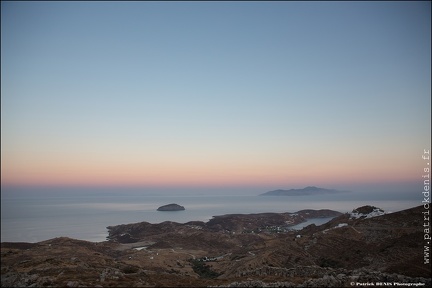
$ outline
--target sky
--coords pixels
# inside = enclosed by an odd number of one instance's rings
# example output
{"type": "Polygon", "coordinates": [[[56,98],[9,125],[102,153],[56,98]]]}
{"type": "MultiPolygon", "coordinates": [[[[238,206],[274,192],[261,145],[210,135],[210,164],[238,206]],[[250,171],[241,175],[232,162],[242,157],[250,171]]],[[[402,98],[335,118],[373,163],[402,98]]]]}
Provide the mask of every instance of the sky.
{"type": "Polygon", "coordinates": [[[15,2],[1,1],[1,185],[57,186],[239,187],[296,188],[312,185],[330,188],[366,184],[421,183],[424,164],[423,149],[430,149],[431,89],[431,2],[174,2],[15,2]]]}

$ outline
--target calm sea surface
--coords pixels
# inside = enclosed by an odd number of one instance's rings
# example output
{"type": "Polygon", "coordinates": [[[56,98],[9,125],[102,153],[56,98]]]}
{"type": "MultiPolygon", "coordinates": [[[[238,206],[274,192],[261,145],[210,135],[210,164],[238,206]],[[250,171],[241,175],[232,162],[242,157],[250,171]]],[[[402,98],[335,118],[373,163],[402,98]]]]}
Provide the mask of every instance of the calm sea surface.
{"type": "Polygon", "coordinates": [[[145,221],[152,223],[159,223],[165,221],[172,221],[182,223],[194,220],[206,221],[217,215],[240,213],[283,212],[294,212],[304,209],[330,209],[342,212],[349,212],[360,206],[367,205],[373,205],[392,212],[403,210],[420,205],[419,201],[407,200],[390,201],[386,200],[350,200],[346,198],[333,195],[328,195],[319,199],[310,196],[296,197],[256,196],[170,196],[122,195],[111,195],[74,196],[66,195],[1,198],[1,242],[38,242],[56,237],[65,236],[78,239],[98,242],[106,240],[107,232],[106,226],[140,222],[145,221]],[[158,207],[170,203],[176,203],[185,207],[186,211],[168,212],[155,211],[158,207]]]}

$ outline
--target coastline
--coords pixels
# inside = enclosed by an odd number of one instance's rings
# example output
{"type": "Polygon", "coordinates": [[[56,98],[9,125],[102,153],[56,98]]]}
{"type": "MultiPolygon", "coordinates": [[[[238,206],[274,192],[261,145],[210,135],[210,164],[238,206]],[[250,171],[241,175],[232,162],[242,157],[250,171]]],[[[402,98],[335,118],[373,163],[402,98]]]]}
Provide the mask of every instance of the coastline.
{"type": "Polygon", "coordinates": [[[2,242],[2,286],[24,287],[31,286],[115,286],[119,283],[129,286],[146,286],[169,287],[182,285],[193,286],[219,286],[244,285],[304,287],[309,286],[346,287],[356,276],[355,281],[399,281],[407,283],[422,283],[426,286],[430,285],[430,265],[411,265],[422,260],[422,227],[417,225],[424,207],[420,206],[388,214],[376,212],[381,209],[369,206],[355,208],[351,213],[341,213],[323,225],[309,225],[301,230],[280,229],[278,223],[287,226],[304,221],[307,214],[311,217],[326,216],[336,211],[326,210],[303,210],[293,213],[268,213],[220,215],[207,222],[197,221],[182,223],[167,221],[156,224],[145,222],[110,226],[110,241],[92,242],[63,237],[59,237],[36,243],[20,243],[2,242]],[[262,281],[253,284],[250,279],[262,281]],[[376,260],[366,262],[371,257],[376,260]]]}
{"type": "Polygon", "coordinates": [[[95,198],[81,197],[69,197],[60,195],[55,198],[18,199],[2,201],[1,242],[37,242],[63,236],[97,242],[105,240],[108,235],[106,227],[129,223],[136,223],[144,221],[154,224],[170,221],[185,223],[191,221],[210,221],[214,215],[222,215],[240,213],[244,214],[263,213],[278,213],[293,212],[303,209],[329,209],[342,212],[348,212],[357,207],[364,205],[374,205],[390,212],[400,211],[416,205],[418,201],[410,200],[396,200],[392,201],[382,200],[338,200],[334,197],[312,198],[302,197],[259,197],[255,195],[235,196],[166,196],[162,197],[152,196],[136,196],[132,197],[119,195],[115,196],[95,198]],[[174,202],[181,203],[187,210],[178,212],[160,213],[155,208],[167,203],[174,202]]]}

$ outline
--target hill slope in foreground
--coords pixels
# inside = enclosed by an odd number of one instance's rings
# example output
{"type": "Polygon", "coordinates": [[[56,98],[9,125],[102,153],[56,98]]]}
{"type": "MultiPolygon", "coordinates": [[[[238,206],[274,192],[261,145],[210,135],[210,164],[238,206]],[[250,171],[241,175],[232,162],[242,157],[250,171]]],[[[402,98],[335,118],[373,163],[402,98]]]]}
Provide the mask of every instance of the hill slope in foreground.
{"type": "Polygon", "coordinates": [[[221,286],[228,287],[349,287],[381,282],[405,284],[410,283],[426,287],[430,286],[430,264],[424,264],[424,235],[423,206],[389,214],[370,206],[365,206],[345,214],[329,210],[303,210],[296,213],[283,213],[241,214],[218,216],[205,223],[197,221],[183,224],[172,222],[152,224],[146,222],[108,227],[109,232],[108,241],[95,243],[62,237],[36,243],[1,243],[1,286],[27,287],[31,286],[104,287],[156,286],[161,287],[221,286]],[[321,226],[310,225],[299,231],[293,231],[288,228],[309,218],[334,217],[331,221],[321,226]]]}

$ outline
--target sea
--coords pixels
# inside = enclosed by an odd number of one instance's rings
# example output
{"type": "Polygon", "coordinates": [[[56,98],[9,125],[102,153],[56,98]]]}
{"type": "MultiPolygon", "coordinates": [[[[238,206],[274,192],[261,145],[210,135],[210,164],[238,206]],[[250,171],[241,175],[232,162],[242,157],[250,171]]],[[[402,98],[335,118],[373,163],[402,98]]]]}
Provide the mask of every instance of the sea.
{"type": "MultiPolygon", "coordinates": [[[[184,223],[191,221],[209,221],[213,216],[229,214],[243,214],[273,212],[278,213],[289,212],[293,213],[303,209],[330,209],[345,213],[364,205],[372,205],[383,209],[388,213],[399,211],[421,205],[421,199],[399,199],[395,200],[383,199],[359,199],[350,195],[294,196],[265,196],[237,194],[233,193],[213,194],[199,193],[194,195],[145,193],[124,193],[112,191],[108,193],[71,193],[71,191],[54,193],[32,193],[22,194],[6,193],[2,191],[1,206],[1,242],[29,242],[34,243],[58,237],[66,237],[95,242],[105,241],[108,234],[107,226],[141,222],[158,223],[169,221],[184,223]],[[157,207],[172,203],[184,206],[186,210],[170,212],[157,211],[157,207]]],[[[322,224],[332,218],[312,219],[302,224],[298,229],[313,223],[322,224]]]]}

